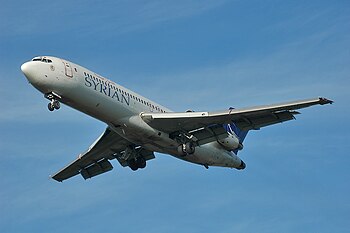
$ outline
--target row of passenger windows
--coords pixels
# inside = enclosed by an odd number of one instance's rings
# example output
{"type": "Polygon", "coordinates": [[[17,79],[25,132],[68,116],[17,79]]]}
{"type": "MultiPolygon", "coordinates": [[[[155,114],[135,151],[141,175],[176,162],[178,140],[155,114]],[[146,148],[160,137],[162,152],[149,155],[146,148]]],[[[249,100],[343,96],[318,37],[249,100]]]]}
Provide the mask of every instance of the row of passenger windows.
{"type": "Polygon", "coordinates": [[[98,82],[99,83],[104,84],[102,85],[107,86],[112,89],[120,92],[121,94],[126,95],[135,100],[155,110],[159,111],[163,113],[165,113],[165,111],[157,106],[154,105],[148,102],[143,100],[143,99],[137,97],[137,96],[130,94],[127,92],[119,88],[119,89],[116,87],[114,83],[112,85],[111,83],[101,79],[102,78],[97,78],[94,76],[86,72],[84,72],[85,77],[89,77],[94,80],[98,82]]]}

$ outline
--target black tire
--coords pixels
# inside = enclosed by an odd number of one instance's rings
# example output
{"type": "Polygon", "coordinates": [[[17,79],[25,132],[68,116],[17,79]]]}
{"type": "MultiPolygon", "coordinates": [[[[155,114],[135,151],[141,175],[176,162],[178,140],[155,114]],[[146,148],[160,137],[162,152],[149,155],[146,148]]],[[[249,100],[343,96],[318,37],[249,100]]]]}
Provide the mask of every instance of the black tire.
{"type": "Polygon", "coordinates": [[[136,162],[138,168],[142,169],[146,167],[146,159],[142,157],[141,157],[137,159],[136,162]]]}
{"type": "Polygon", "coordinates": [[[54,108],[58,110],[59,108],[60,110],[60,102],[56,100],[56,101],[53,102],[53,104],[54,108]]]}
{"type": "Polygon", "coordinates": [[[185,144],[186,152],[188,154],[193,154],[195,151],[195,147],[193,143],[191,142],[189,142],[185,144]]]}
{"type": "Polygon", "coordinates": [[[130,159],[128,163],[130,168],[130,169],[134,171],[138,170],[138,168],[139,168],[137,163],[136,160],[132,159],[131,160],[130,159]]]}
{"type": "Polygon", "coordinates": [[[50,111],[54,111],[55,108],[52,103],[49,103],[48,106],[48,110],[50,111]]]}
{"type": "Polygon", "coordinates": [[[183,144],[180,144],[178,147],[178,152],[181,157],[185,157],[187,154],[184,148],[183,144]]]}

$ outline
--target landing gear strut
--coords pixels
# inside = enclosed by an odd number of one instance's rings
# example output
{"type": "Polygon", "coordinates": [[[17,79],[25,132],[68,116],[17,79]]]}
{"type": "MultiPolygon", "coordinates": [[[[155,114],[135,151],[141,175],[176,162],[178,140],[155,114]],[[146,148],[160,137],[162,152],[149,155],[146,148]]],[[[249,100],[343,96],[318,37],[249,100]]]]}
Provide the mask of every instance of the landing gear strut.
{"type": "Polygon", "coordinates": [[[57,111],[60,107],[60,103],[57,99],[58,97],[51,93],[47,94],[46,93],[45,97],[50,100],[50,104],[49,102],[48,107],[49,111],[54,111],[56,109],[57,111]]]}

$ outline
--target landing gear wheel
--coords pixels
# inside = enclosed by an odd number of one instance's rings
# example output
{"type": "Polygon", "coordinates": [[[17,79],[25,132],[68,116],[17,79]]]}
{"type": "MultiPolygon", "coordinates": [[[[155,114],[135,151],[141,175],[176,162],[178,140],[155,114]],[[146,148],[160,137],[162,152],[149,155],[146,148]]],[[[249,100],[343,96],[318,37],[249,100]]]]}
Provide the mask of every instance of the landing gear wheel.
{"type": "Polygon", "coordinates": [[[132,159],[131,160],[130,159],[128,163],[130,168],[130,169],[134,171],[138,170],[139,167],[138,166],[136,160],[132,159]]]}
{"type": "Polygon", "coordinates": [[[55,108],[53,104],[51,103],[49,103],[48,106],[48,110],[50,111],[54,111],[55,108]]]}
{"type": "Polygon", "coordinates": [[[136,159],[132,159],[128,161],[128,164],[131,170],[135,171],[139,169],[142,169],[146,167],[146,159],[142,157],[140,157],[136,159]]]}
{"type": "Polygon", "coordinates": [[[54,109],[58,110],[59,108],[60,110],[60,102],[56,100],[54,101],[53,102],[54,109]]]}
{"type": "Polygon", "coordinates": [[[136,162],[138,168],[142,169],[146,167],[146,159],[142,157],[141,157],[137,159],[136,162]]]}
{"type": "Polygon", "coordinates": [[[185,145],[185,149],[187,154],[193,154],[195,151],[195,147],[193,143],[194,142],[187,142],[185,145]]]}
{"type": "Polygon", "coordinates": [[[189,155],[194,153],[195,151],[195,147],[193,142],[187,142],[187,143],[179,145],[178,149],[178,153],[182,155],[183,156],[189,155]]]}
{"type": "Polygon", "coordinates": [[[56,109],[57,111],[60,107],[60,102],[56,100],[52,99],[51,100],[51,101],[48,105],[49,112],[50,111],[54,111],[56,109]]]}

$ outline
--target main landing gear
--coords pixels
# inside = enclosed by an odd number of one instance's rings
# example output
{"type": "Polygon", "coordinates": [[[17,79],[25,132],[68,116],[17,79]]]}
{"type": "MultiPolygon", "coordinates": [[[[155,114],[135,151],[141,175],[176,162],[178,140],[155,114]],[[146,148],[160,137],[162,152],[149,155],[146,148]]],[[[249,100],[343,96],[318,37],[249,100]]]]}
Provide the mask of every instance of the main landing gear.
{"type": "Polygon", "coordinates": [[[48,110],[50,111],[54,111],[56,108],[56,110],[60,109],[60,102],[56,99],[59,99],[59,96],[57,95],[52,94],[54,93],[48,93],[50,94],[46,94],[45,97],[50,100],[50,103],[48,105],[48,110]]]}
{"type": "Polygon", "coordinates": [[[125,161],[127,161],[127,166],[129,166],[131,170],[135,171],[139,169],[142,169],[146,167],[146,158],[139,152],[141,152],[140,148],[135,148],[135,146],[128,146],[125,150],[121,158],[122,159],[125,161]]]}
{"type": "Polygon", "coordinates": [[[188,155],[191,155],[195,153],[195,147],[198,146],[198,142],[197,144],[198,139],[192,135],[185,132],[180,132],[173,135],[173,137],[179,144],[177,151],[179,155],[184,157],[188,155]]]}
{"type": "Polygon", "coordinates": [[[131,170],[135,171],[139,169],[142,169],[146,167],[146,159],[142,157],[141,157],[134,159],[130,159],[128,162],[129,166],[131,170]]]}
{"type": "Polygon", "coordinates": [[[194,154],[195,150],[195,146],[193,142],[191,141],[189,142],[188,142],[181,144],[178,148],[178,152],[184,156],[192,154],[194,154]]]}

